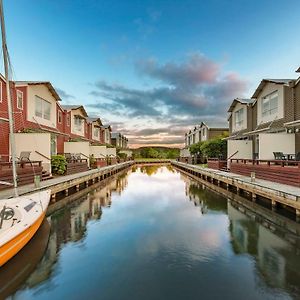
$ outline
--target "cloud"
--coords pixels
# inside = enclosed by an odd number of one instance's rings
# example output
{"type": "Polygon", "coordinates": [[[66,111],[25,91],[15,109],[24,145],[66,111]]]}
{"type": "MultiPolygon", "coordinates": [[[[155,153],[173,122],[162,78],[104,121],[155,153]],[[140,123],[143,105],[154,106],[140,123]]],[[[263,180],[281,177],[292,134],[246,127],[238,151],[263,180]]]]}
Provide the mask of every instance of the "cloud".
{"type": "Polygon", "coordinates": [[[59,88],[55,87],[55,89],[59,95],[62,99],[63,100],[68,100],[76,98],[73,95],[69,94],[65,91],[59,88]]]}
{"type": "MultiPolygon", "coordinates": [[[[185,61],[180,63],[170,62],[161,64],[154,59],[147,59],[136,61],[135,68],[137,73],[142,80],[148,79],[150,84],[151,88],[141,89],[133,88],[118,84],[113,84],[102,80],[95,83],[91,95],[101,99],[89,105],[95,109],[109,109],[116,116],[145,120],[145,126],[138,134],[143,135],[155,133],[166,133],[170,135],[171,127],[184,128],[198,124],[202,121],[208,122],[212,126],[227,126],[227,110],[230,103],[235,97],[243,97],[248,85],[246,81],[240,77],[237,73],[224,71],[223,64],[214,61],[201,54],[197,53],[192,55],[187,56],[185,61]],[[149,128],[145,127],[148,121],[166,125],[166,127],[158,126],[154,128],[149,128]]],[[[167,142],[167,135],[165,139],[167,142]]]]}

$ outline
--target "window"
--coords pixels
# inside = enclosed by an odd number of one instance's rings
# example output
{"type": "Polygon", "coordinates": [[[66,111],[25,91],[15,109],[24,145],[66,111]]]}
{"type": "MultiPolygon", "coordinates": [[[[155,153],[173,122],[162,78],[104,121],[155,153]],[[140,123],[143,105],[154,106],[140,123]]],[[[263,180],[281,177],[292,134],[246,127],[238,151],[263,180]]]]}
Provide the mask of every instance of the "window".
{"type": "Polygon", "coordinates": [[[67,117],[67,125],[69,128],[70,124],[70,116],[68,112],[67,117]]]}
{"type": "Polygon", "coordinates": [[[37,96],[36,95],[35,108],[35,116],[48,120],[50,120],[51,112],[51,103],[37,96]]]}
{"type": "Polygon", "coordinates": [[[74,125],[76,130],[78,131],[82,131],[82,119],[78,117],[75,117],[74,120],[74,125]]]}
{"type": "Polygon", "coordinates": [[[276,91],[262,98],[262,115],[263,117],[275,114],[278,110],[278,91],[276,91]]]}
{"type": "Polygon", "coordinates": [[[244,119],[244,108],[242,108],[238,110],[235,113],[235,127],[238,128],[236,127],[241,127],[243,123],[244,119]]]}
{"type": "Polygon", "coordinates": [[[60,111],[58,111],[58,123],[60,123],[61,125],[62,121],[62,112],[60,111]]]}
{"type": "Polygon", "coordinates": [[[99,136],[99,128],[95,127],[94,128],[94,136],[97,137],[99,136]]]}
{"type": "Polygon", "coordinates": [[[19,109],[23,109],[23,92],[22,92],[18,90],[17,91],[17,108],[19,109]]]}

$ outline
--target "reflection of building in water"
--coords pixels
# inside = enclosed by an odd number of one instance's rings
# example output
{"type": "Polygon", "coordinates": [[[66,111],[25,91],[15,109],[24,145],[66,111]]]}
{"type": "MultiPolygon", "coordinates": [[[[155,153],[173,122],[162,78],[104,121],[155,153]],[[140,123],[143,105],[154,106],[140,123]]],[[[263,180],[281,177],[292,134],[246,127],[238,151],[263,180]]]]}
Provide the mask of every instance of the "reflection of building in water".
{"type": "Polygon", "coordinates": [[[111,198],[113,189],[119,193],[124,190],[127,185],[127,176],[120,176],[117,178],[107,182],[104,187],[99,187],[79,200],[74,202],[53,214],[48,218],[51,223],[51,231],[47,248],[42,259],[35,270],[26,281],[26,285],[33,287],[49,278],[53,270],[58,258],[58,253],[64,244],[71,241],[75,242],[83,239],[85,235],[87,224],[89,220],[93,220],[100,219],[102,214],[102,207],[110,207],[112,200],[111,198]]]}
{"type": "Polygon", "coordinates": [[[222,196],[207,189],[205,185],[197,183],[191,180],[188,177],[184,176],[182,178],[185,182],[185,190],[186,194],[189,198],[194,204],[195,206],[199,206],[201,210],[202,214],[204,214],[208,212],[208,210],[226,213],[227,209],[227,200],[222,196]]]}
{"type": "Polygon", "coordinates": [[[260,274],[270,286],[283,287],[287,289],[299,289],[300,275],[299,277],[300,263],[300,254],[298,249],[271,231],[244,214],[242,207],[237,209],[229,203],[228,206],[228,214],[230,221],[230,233],[232,237],[232,246],[235,253],[246,253],[251,255],[255,258],[257,268],[260,274]]]}

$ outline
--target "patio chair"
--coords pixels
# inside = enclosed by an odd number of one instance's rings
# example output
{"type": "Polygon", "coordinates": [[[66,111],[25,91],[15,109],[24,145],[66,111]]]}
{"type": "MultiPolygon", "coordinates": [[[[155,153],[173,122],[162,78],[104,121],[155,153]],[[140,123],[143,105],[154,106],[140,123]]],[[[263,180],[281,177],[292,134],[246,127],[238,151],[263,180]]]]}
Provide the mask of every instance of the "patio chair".
{"type": "Polygon", "coordinates": [[[71,153],[64,153],[64,155],[66,159],[67,162],[70,162],[72,160],[72,156],[71,153]]]}
{"type": "Polygon", "coordinates": [[[273,152],[274,158],[276,160],[285,160],[286,159],[283,153],[284,152],[273,152]]]}
{"type": "Polygon", "coordinates": [[[20,153],[20,157],[18,158],[20,162],[30,162],[30,157],[31,151],[23,151],[20,153]]]}

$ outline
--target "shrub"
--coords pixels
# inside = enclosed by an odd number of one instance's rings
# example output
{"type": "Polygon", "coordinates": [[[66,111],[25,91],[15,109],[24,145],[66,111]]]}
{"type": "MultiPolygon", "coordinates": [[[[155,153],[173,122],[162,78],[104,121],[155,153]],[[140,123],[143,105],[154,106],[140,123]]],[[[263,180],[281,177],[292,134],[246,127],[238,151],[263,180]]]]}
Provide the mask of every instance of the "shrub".
{"type": "Polygon", "coordinates": [[[207,141],[203,142],[201,146],[201,152],[205,157],[210,158],[226,158],[227,156],[227,141],[220,137],[207,141]]]}
{"type": "Polygon", "coordinates": [[[55,155],[51,157],[51,165],[52,173],[54,174],[63,175],[65,173],[67,164],[66,158],[62,155],[55,155]]]}
{"type": "Polygon", "coordinates": [[[89,157],[90,167],[92,168],[96,168],[97,166],[97,161],[93,154],[92,153],[89,157]]]}

